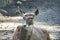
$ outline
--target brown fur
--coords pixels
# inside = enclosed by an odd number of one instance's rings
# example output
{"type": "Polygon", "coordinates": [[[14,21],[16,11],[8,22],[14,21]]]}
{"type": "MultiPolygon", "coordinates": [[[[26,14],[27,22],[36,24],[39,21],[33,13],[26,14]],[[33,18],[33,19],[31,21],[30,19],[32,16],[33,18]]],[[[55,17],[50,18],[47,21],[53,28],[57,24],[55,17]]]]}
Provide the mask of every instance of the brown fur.
{"type": "MultiPolygon", "coordinates": [[[[46,30],[42,29],[34,28],[33,26],[33,31],[31,32],[33,32],[31,36],[31,39],[29,40],[50,40],[50,38],[49,34],[46,30]],[[39,36],[39,37],[38,38],[38,36],[39,36]]],[[[22,35],[21,37],[22,33],[21,35],[21,30],[23,26],[17,26],[16,30],[13,37],[13,40],[21,40],[21,39],[22,35]]],[[[23,15],[25,20],[27,21],[25,22],[29,25],[33,25],[33,23],[34,15],[32,14],[25,14],[27,15],[23,15]],[[29,19],[31,18],[32,15],[33,17],[33,19],[29,19]],[[24,17],[29,17],[27,19],[24,17]]],[[[38,8],[35,12],[35,16],[36,15],[39,13],[38,8]]],[[[22,38],[22,40],[23,40],[23,39],[22,38]]]]}
{"type": "Polygon", "coordinates": [[[17,27],[15,31],[14,30],[13,40],[20,40],[21,39],[20,34],[21,36],[21,32],[22,26],[20,25],[18,26],[17,27]]]}
{"type": "MultiPolygon", "coordinates": [[[[44,39],[44,40],[50,40],[50,36],[49,36],[49,33],[45,30],[44,29],[37,29],[37,28],[36,29],[33,27],[34,30],[33,30],[34,32],[33,32],[30,40],[41,40],[36,38],[38,36],[35,36],[35,35],[41,35],[41,37],[43,37],[41,38],[42,40],[44,39]],[[36,34],[38,32],[39,34],[36,34]],[[44,38],[42,39],[42,38],[44,38]],[[35,31],[36,30],[36,31],[35,31]],[[39,30],[40,30],[40,31],[39,30]],[[35,32],[36,32],[36,33],[35,32]]],[[[19,26],[16,28],[16,30],[13,36],[13,40],[24,40],[22,39],[22,36],[24,36],[24,34],[21,34],[21,29],[22,29],[22,26],[19,26]]]]}
{"type": "Polygon", "coordinates": [[[47,35],[47,40],[51,40],[50,39],[49,33],[44,29],[41,29],[43,33],[47,35]]]}

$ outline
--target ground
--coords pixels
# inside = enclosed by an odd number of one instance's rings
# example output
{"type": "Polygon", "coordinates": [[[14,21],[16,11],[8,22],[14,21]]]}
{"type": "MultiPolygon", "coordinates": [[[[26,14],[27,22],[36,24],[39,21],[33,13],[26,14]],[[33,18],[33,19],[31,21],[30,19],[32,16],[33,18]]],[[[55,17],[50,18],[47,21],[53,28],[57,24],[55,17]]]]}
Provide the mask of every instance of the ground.
{"type": "MultiPolygon", "coordinates": [[[[12,40],[12,35],[13,37],[14,30],[18,25],[22,25],[23,21],[22,17],[20,16],[9,17],[11,16],[7,17],[9,16],[0,16],[0,40],[12,40]]],[[[60,40],[60,34],[59,36],[60,32],[60,26],[50,26],[45,23],[39,22],[34,22],[34,26],[40,27],[43,29],[46,29],[49,33],[51,40],[60,40]],[[37,25],[38,25],[39,26],[37,26],[37,25]]]]}

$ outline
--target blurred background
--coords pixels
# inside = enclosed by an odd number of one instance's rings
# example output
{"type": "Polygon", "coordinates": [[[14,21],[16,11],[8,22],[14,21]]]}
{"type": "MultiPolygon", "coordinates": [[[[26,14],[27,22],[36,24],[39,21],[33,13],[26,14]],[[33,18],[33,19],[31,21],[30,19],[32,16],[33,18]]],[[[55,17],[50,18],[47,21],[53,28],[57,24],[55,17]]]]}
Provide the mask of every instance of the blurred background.
{"type": "MultiPolygon", "coordinates": [[[[21,21],[21,17],[20,16],[22,15],[20,13],[18,8],[18,5],[24,12],[34,12],[36,9],[39,9],[39,14],[36,16],[36,18],[33,20],[38,23],[36,25],[39,24],[39,26],[41,26],[42,27],[41,24],[43,24],[44,28],[46,27],[46,30],[48,30],[48,31],[51,35],[52,40],[60,40],[60,0],[0,0],[0,25],[5,25],[6,24],[6,25],[8,25],[8,23],[7,22],[9,22],[9,24],[13,24],[13,26],[15,26],[15,23],[21,23],[22,21],[21,21]],[[2,22],[5,23],[5,24],[2,24],[2,22]],[[10,22],[13,22],[13,23],[10,22]],[[47,25],[49,25],[47,26],[47,25]],[[3,16],[2,15],[3,15],[3,16]],[[7,23],[7,24],[6,23],[7,23]],[[13,23],[14,23],[14,24],[13,23]],[[49,28],[48,28],[49,27],[49,28]]],[[[12,25],[10,25],[11,27],[12,25]]],[[[18,24],[18,25],[20,25],[18,24]]],[[[16,25],[17,25],[17,24],[16,25]]],[[[9,26],[8,27],[9,27],[9,26]]]]}
{"type": "Polygon", "coordinates": [[[60,17],[59,19],[60,15],[60,0],[0,0],[0,9],[6,10],[8,13],[3,14],[9,16],[16,16],[20,14],[16,13],[16,11],[18,8],[19,5],[23,10],[23,11],[27,12],[31,12],[38,8],[40,12],[39,13],[39,14],[36,19],[38,20],[34,20],[40,22],[45,22],[49,25],[60,25],[60,17]],[[19,2],[19,3],[16,2],[20,1],[19,2]]]}

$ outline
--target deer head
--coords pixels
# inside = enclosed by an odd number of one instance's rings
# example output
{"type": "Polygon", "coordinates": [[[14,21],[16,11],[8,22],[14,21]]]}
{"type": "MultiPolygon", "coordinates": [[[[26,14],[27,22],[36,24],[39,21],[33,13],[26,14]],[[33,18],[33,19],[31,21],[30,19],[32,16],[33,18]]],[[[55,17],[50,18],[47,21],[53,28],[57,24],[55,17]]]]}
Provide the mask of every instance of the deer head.
{"type": "Polygon", "coordinates": [[[34,17],[38,15],[39,14],[39,10],[37,8],[36,11],[33,13],[25,13],[26,12],[20,11],[24,13],[21,14],[23,15],[23,18],[26,22],[26,24],[31,25],[33,25],[33,21],[34,17]]]}
{"type": "Polygon", "coordinates": [[[23,18],[26,22],[26,24],[31,25],[33,25],[33,21],[34,17],[38,15],[39,11],[38,8],[34,13],[25,13],[23,16],[23,18]]]}

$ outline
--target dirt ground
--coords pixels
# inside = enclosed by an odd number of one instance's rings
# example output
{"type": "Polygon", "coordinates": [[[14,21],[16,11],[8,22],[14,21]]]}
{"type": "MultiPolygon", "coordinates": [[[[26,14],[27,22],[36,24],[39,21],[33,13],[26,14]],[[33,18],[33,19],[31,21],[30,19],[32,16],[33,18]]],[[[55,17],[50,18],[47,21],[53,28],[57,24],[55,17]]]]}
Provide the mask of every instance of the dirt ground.
{"type": "MultiPolygon", "coordinates": [[[[18,25],[22,25],[23,21],[22,17],[18,16],[12,17],[4,16],[0,16],[0,40],[12,40],[13,34],[15,29],[18,25]]],[[[56,38],[56,40],[60,37],[59,33],[60,35],[60,26],[50,26],[45,23],[38,22],[34,22],[34,26],[36,26],[39,28],[39,27],[43,29],[45,29],[49,32],[51,40],[55,40],[56,38]],[[38,25],[39,26],[37,26],[37,25],[38,25]]]]}

